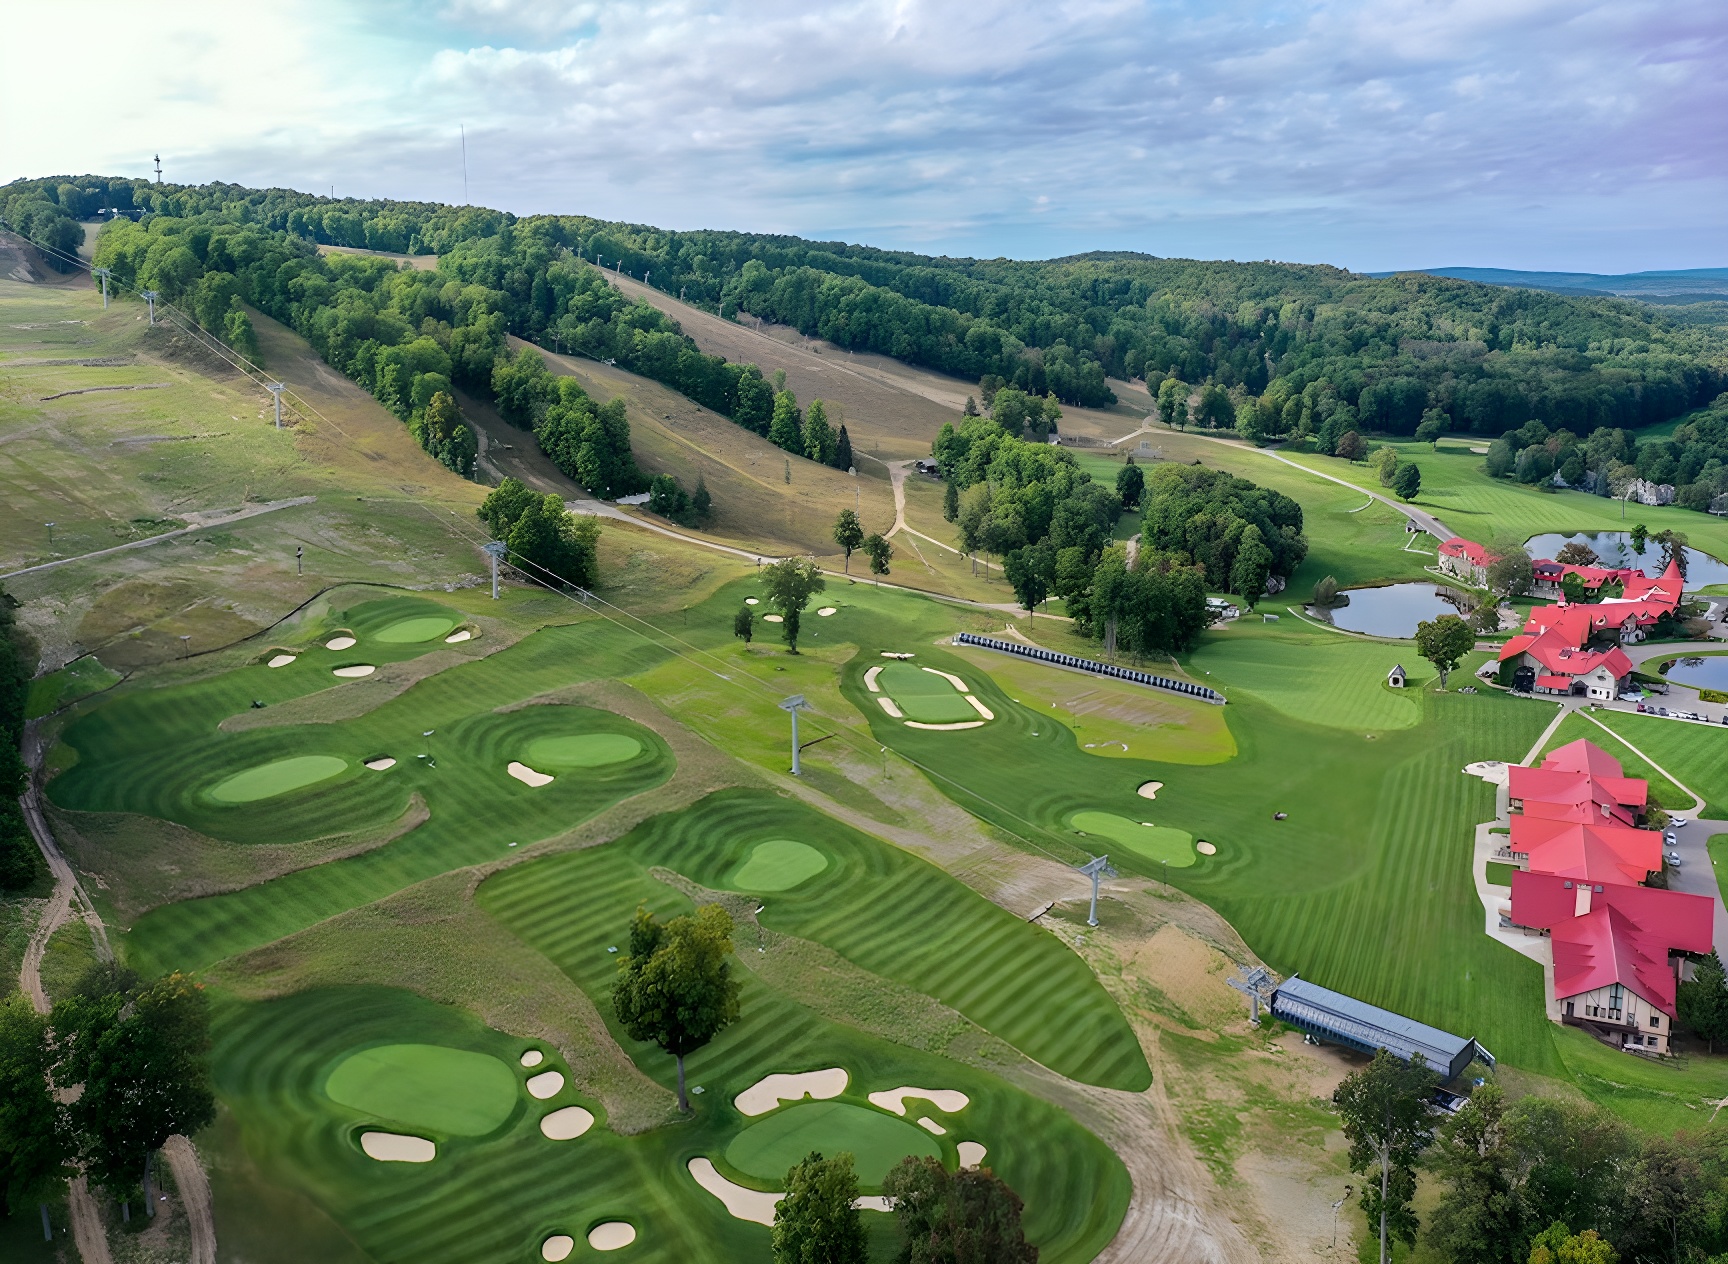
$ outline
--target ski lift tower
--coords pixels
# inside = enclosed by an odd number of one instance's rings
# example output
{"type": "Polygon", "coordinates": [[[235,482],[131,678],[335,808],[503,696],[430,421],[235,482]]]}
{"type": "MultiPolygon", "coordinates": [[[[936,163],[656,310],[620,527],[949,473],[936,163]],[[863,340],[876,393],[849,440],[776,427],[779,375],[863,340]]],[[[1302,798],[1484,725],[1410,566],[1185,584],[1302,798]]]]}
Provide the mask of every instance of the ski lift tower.
{"type": "Polygon", "coordinates": [[[1263,966],[1256,966],[1250,969],[1240,968],[1238,974],[1225,980],[1230,987],[1248,996],[1251,1004],[1251,1025],[1258,1028],[1260,1021],[1260,1011],[1263,1004],[1270,1008],[1272,996],[1277,986],[1277,979],[1263,966]]]}
{"type": "Polygon", "coordinates": [[[154,290],[146,290],[141,293],[147,303],[149,311],[149,325],[154,326],[154,311],[156,300],[160,297],[158,291],[154,290]]]}
{"type": "Polygon", "coordinates": [[[104,267],[97,267],[92,270],[93,275],[100,279],[102,288],[104,310],[108,309],[109,302],[108,287],[108,281],[112,274],[111,269],[104,267]]]}
{"type": "Polygon", "coordinates": [[[285,389],[285,384],[281,382],[265,382],[264,387],[273,395],[275,414],[275,428],[279,430],[282,428],[282,393],[285,389]]]}
{"type": "Polygon", "coordinates": [[[492,600],[498,600],[498,570],[500,560],[507,554],[508,548],[507,543],[500,541],[491,541],[481,546],[483,551],[487,554],[490,562],[491,590],[492,600]]]}
{"type": "Polygon", "coordinates": [[[1107,855],[1091,858],[1086,864],[1077,867],[1078,871],[1090,878],[1092,887],[1089,914],[1087,924],[1091,927],[1098,927],[1097,907],[1100,878],[1116,878],[1120,874],[1109,864],[1107,855]]]}
{"type": "Polygon", "coordinates": [[[801,775],[800,754],[800,745],[798,735],[798,714],[801,709],[810,709],[804,695],[798,694],[788,697],[778,704],[780,708],[789,712],[791,719],[792,745],[792,775],[801,775]]]}

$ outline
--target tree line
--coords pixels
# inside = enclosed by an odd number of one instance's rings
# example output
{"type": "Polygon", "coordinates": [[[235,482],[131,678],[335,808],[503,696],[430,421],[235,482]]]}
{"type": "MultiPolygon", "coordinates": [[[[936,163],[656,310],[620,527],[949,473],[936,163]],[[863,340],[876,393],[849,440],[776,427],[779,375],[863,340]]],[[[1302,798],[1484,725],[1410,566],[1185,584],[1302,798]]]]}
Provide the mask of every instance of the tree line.
{"type": "Polygon", "coordinates": [[[30,683],[35,673],[36,653],[34,644],[16,621],[17,600],[0,587],[0,890],[19,891],[33,886],[42,873],[42,858],[22,812],[19,798],[27,789],[28,771],[21,749],[30,683]]]}

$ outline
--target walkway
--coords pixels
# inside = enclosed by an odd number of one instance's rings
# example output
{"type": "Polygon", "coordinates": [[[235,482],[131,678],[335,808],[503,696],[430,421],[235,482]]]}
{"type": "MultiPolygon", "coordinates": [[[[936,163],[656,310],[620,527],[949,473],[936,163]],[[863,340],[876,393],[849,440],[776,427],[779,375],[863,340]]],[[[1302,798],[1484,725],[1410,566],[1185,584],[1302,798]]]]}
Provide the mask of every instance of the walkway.
{"type": "Polygon", "coordinates": [[[282,509],[315,502],[316,496],[304,496],[250,507],[228,514],[195,513],[184,516],[193,524],[184,528],[120,545],[17,570],[0,575],[1,580],[42,572],[73,563],[98,558],[145,547],[192,533],[227,525],[282,509]]]}

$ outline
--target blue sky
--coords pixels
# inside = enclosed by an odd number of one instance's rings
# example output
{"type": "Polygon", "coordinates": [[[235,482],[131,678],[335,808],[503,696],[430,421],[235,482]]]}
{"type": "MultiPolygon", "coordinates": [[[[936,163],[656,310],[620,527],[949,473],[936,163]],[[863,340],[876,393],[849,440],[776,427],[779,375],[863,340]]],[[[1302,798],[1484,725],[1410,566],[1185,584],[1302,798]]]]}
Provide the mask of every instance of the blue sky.
{"type": "Polygon", "coordinates": [[[941,253],[1045,257],[1092,249],[1129,249],[1170,256],[1327,262],[1359,270],[1454,265],[1609,272],[1728,265],[1728,5],[1719,0],[1587,4],[1526,0],[1367,0],[1314,4],[1070,2],[949,4],[500,0],[231,3],[184,0],[163,7],[93,0],[75,7],[21,0],[9,8],[15,50],[77,42],[107,55],[9,58],[0,83],[0,179],[74,171],[145,175],[158,151],[169,179],[288,185],[347,194],[462,200],[460,129],[466,129],[469,200],[518,212],[580,212],[665,226],[773,230],[941,253]]]}

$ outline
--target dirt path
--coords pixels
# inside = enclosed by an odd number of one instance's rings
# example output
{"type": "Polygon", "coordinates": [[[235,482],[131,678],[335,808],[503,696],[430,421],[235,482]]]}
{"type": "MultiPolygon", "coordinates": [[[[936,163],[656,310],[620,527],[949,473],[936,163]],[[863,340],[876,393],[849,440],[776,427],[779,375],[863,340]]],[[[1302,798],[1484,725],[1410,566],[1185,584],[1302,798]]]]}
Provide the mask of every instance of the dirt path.
{"type": "Polygon", "coordinates": [[[902,460],[884,463],[889,470],[895,506],[895,522],[884,538],[890,538],[902,530],[907,529],[905,518],[905,492],[904,485],[909,461],[902,460]]]}
{"type": "Polygon", "coordinates": [[[199,531],[230,524],[288,507],[311,503],[317,499],[313,496],[305,496],[245,508],[232,513],[212,515],[198,514],[188,515],[192,525],[173,531],[112,547],[0,574],[0,580],[47,571],[61,566],[141,548],[199,531]]]}
{"type": "Polygon", "coordinates": [[[216,1242],[211,1191],[207,1175],[190,1140],[182,1135],[168,1137],[161,1154],[169,1166],[189,1226],[191,1242],[190,1264],[216,1264],[216,1242]]]}
{"type": "Polygon", "coordinates": [[[112,1264],[112,1259],[100,1210],[89,1190],[86,1177],[80,1174],[69,1183],[68,1207],[74,1241],[83,1264],[112,1264]]]}

